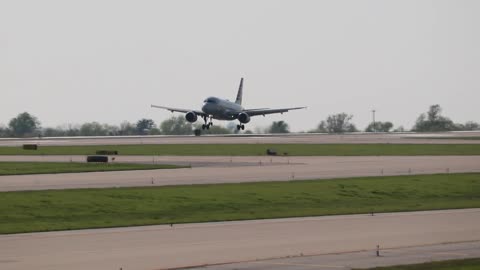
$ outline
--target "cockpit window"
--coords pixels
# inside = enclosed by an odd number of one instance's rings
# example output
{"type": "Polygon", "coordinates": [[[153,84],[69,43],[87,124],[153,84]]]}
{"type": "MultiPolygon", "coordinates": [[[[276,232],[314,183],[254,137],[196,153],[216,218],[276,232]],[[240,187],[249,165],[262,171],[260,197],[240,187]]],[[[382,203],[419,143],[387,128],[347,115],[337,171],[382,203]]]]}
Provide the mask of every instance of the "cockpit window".
{"type": "Polygon", "coordinates": [[[212,97],[207,98],[204,102],[209,103],[218,103],[218,98],[212,97]]]}

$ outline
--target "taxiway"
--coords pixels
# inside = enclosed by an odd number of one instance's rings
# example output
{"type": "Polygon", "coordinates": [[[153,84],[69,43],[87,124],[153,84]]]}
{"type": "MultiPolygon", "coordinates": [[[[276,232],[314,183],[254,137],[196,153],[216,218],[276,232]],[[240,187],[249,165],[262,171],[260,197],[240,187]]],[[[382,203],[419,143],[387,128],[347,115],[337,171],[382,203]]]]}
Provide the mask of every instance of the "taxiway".
{"type": "MultiPolygon", "coordinates": [[[[384,249],[431,245],[446,243],[479,241],[480,237],[480,209],[467,209],[463,210],[453,210],[363,215],[351,215],[229,222],[186,224],[88,230],[53,232],[10,235],[0,235],[0,268],[4,270],[37,269],[61,270],[92,269],[141,269],[150,270],[235,262],[247,262],[291,256],[303,256],[373,250],[379,245],[384,249]]],[[[272,264],[257,264],[257,269],[272,269],[272,264]]]]}
{"type": "MultiPolygon", "coordinates": [[[[170,156],[117,156],[115,162],[129,162],[191,165],[191,168],[154,170],[56,174],[30,175],[18,175],[0,176],[0,191],[90,188],[150,186],[253,182],[260,181],[286,181],[310,179],[324,179],[344,177],[395,175],[446,173],[473,172],[480,172],[480,156],[393,156],[319,157],[225,157],[217,156],[213,157],[197,156],[188,157],[170,156]]],[[[0,156],[0,160],[21,161],[86,161],[84,156],[0,156]]]]}
{"type": "Polygon", "coordinates": [[[236,135],[211,135],[195,136],[191,135],[179,136],[170,136],[166,135],[152,136],[113,136],[91,137],[65,137],[43,138],[9,139],[0,139],[0,146],[20,146],[24,144],[37,144],[41,146],[54,145],[62,146],[67,145],[127,145],[146,144],[363,144],[367,143],[406,144],[476,144],[480,143],[480,139],[470,139],[473,137],[480,137],[480,132],[476,131],[470,132],[454,132],[432,133],[363,133],[329,134],[295,133],[283,134],[254,134],[250,135],[246,134],[236,135]]]}

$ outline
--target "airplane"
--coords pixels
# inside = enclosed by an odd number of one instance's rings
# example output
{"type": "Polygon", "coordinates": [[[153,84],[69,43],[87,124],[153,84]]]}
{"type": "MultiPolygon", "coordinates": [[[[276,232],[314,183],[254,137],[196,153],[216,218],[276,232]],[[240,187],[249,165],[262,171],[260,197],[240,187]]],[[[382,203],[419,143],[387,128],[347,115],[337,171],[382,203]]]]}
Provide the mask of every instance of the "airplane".
{"type": "Polygon", "coordinates": [[[185,117],[188,122],[192,123],[196,122],[199,117],[203,118],[205,124],[201,125],[203,130],[208,129],[213,125],[213,119],[220,120],[237,120],[240,122],[237,126],[237,130],[244,130],[246,123],[250,122],[250,118],[254,116],[272,114],[278,113],[282,114],[291,110],[303,109],[307,107],[298,107],[275,109],[264,108],[252,109],[246,109],[242,106],[243,84],[243,78],[241,78],[236,100],[234,102],[216,97],[209,97],[204,100],[204,104],[201,109],[201,111],[195,110],[176,108],[155,105],[151,105],[151,107],[163,109],[173,112],[178,112],[185,113],[185,117]]]}

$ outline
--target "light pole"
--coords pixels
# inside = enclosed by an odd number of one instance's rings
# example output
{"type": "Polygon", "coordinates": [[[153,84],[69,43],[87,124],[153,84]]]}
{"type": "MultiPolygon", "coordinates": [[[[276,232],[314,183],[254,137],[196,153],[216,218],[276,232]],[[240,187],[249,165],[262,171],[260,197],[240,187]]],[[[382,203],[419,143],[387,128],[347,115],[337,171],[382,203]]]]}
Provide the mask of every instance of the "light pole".
{"type": "Polygon", "coordinates": [[[374,109],[372,110],[373,122],[373,132],[375,133],[376,132],[375,121],[375,114],[376,110],[374,109]]]}

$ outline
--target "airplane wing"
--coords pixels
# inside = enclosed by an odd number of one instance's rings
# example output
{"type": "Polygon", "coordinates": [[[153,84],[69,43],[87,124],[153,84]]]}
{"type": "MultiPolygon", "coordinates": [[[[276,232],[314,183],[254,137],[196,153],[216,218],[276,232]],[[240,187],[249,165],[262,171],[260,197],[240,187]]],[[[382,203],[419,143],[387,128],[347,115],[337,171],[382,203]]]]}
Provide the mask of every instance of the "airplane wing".
{"type": "Polygon", "coordinates": [[[177,108],[168,107],[155,105],[151,105],[151,107],[156,108],[164,109],[173,112],[179,112],[183,113],[194,112],[195,114],[203,117],[204,116],[209,116],[204,113],[204,112],[196,110],[185,109],[177,108]]]}
{"type": "Polygon", "coordinates": [[[243,112],[247,113],[250,116],[264,115],[271,114],[280,113],[282,114],[291,110],[293,110],[304,109],[308,107],[294,107],[292,108],[271,109],[252,109],[244,110],[243,112]]]}

